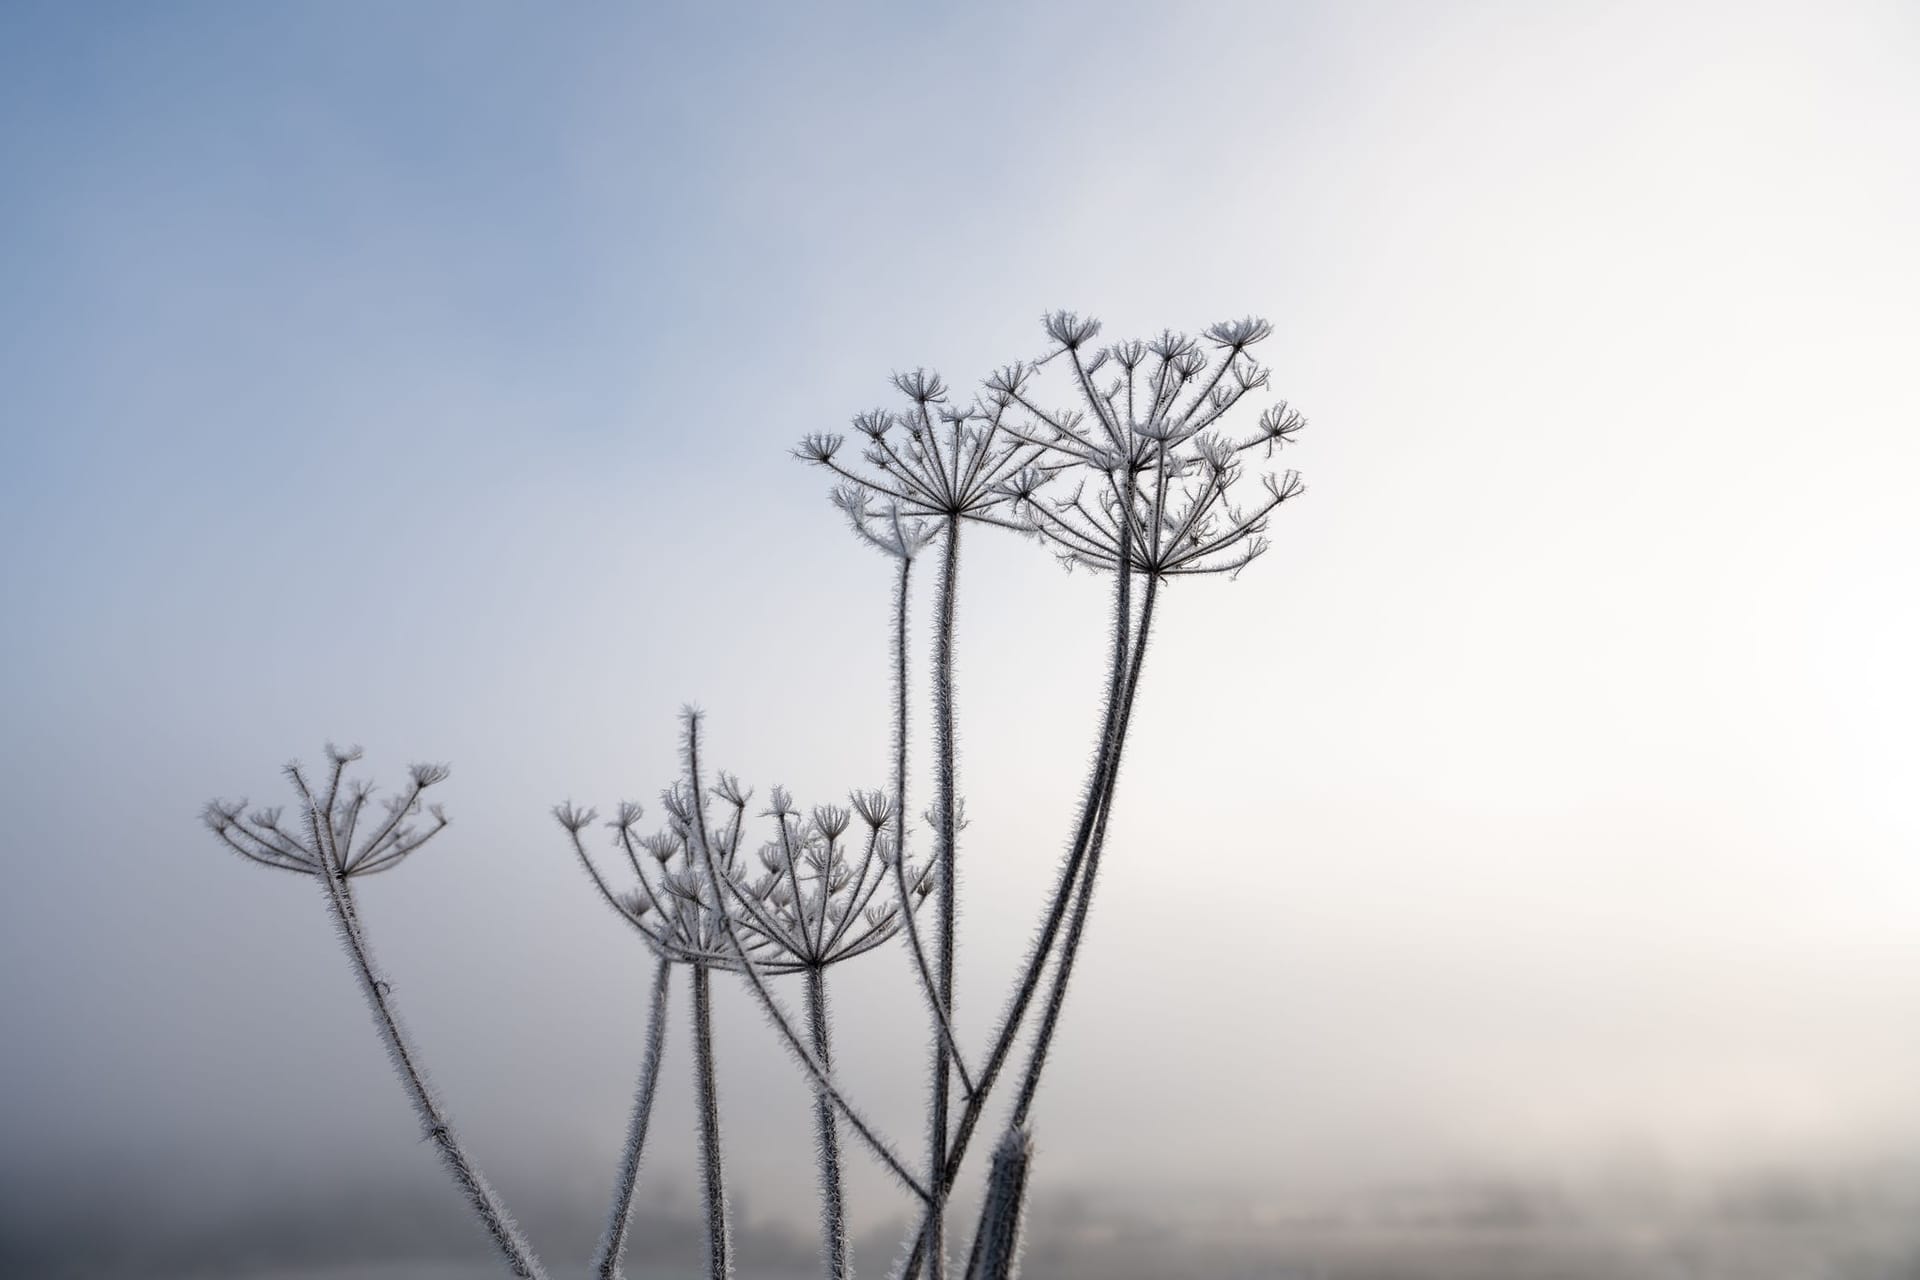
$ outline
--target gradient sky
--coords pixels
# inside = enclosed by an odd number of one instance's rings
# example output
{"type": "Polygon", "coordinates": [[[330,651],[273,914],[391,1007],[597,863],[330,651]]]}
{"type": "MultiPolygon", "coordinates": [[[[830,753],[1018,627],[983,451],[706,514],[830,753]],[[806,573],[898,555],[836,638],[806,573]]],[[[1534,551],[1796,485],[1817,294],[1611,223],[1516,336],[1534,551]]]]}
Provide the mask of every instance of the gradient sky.
{"type": "MultiPolygon", "coordinates": [[[[1253,1189],[1461,1168],[1853,1158],[1920,1145],[1920,673],[1920,431],[1920,18],[1910,4],[1677,3],[538,7],[500,4],[58,5],[0,7],[0,797],[9,880],[0,904],[0,1162],[10,1183],[98,1173],[219,1185],[405,1170],[433,1180],[311,888],[224,857],[194,818],[212,794],[278,802],[282,760],[353,740],[387,781],[414,758],[451,760],[451,832],[364,897],[370,927],[445,1095],[497,1184],[602,1194],[639,1056],[645,958],[572,867],[547,805],[650,797],[673,775],[674,709],[703,703],[717,762],[817,801],[884,778],[886,567],[850,539],[790,444],[885,398],[888,371],[930,364],[961,385],[1040,348],[1043,309],[1093,311],[1116,337],[1264,314],[1275,388],[1312,419],[1293,457],[1310,490],[1276,519],[1273,553],[1236,582],[1180,584],[1155,643],[1090,947],[1040,1110],[1043,1179],[1253,1189]]],[[[960,626],[964,787],[969,797],[962,1032],[983,1036],[1065,834],[1102,675],[1100,583],[980,537],[960,626]]],[[[732,1169],[751,1204],[802,1213],[810,1193],[806,1092],[738,992],[724,990],[721,1055],[732,1169]]],[[[911,1126],[921,1068],[904,968],[894,954],[848,970],[841,1006],[848,1076],[898,1132],[911,1126]]],[[[648,1176],[694,1198],[684,1057],[675,1057],[648,1176]]],[[[865,1164],[854,1181],[869,1221],[895,1209],[865,1164]]]]}

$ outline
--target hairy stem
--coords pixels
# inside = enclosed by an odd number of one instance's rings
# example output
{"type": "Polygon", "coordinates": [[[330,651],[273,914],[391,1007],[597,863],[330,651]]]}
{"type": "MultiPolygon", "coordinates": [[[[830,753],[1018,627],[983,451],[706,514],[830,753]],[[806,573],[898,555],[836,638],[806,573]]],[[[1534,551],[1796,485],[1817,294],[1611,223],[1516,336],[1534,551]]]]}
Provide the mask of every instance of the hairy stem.
{"type": "Polygon", "coordinates": [[[869,1121],[853,1106],[793,1026],[793,1022],[770,989],[761,968],[748,951],[732,913],[723,907],[729,894],[742,903],[748,898],[731,878],[722,876],[708,837],[700,772],[698,714],[689,712],[685,724],[685,762],[691,795],[689,843],[721,908],[716,914],[731,953],[768,1019],[817,1087],[824,1090],[876,1157],[917,1197],[925,1202],[928,1193],[869,1121]]]}
{"type": "MultiPolygon", "coordinates": [[[[1075,834],[1050,896],[1044,921],[1031,944],[1014,993],[997,1032],[977,1086],[962,1113],[939,1184],[949,1191],[955,1181],[986,1101],[1011,1052],[1028,1007],[1039,986],[1099,820],[1121,728],[1121,710],[1132,662],[1131,572],[1116,572],[1109,678],[1098,748],[1083,794],[1075,834]]],[[[903,1280],[915,1280],[924,1260],[925,1228],[899,1272],[903,1280]]],[[[1123,528],[1122,551],[1130,545],[1123,528]]]]}
{"type": "MultiPolygon", "coordinates": [[[[947,517],[936,618],[932,677],[936,775],[936,810],[935,888],[937,921],[936,949],[938,1014],[950,1028],[953,1019],[956,909],[957,797],[953,651],[958,586],[960,519],[956,514],[947,517]]],[[[951,1075],[947,1038],[937,1035],[932,1052],[931,1100],[929,1110],[929,1202],[925,1238],[930,1280],[946,1280],[944,1180],[940,1175],[946,1161],[951,1075]]]]}
{"type": "Polygon", "coordinates": [[[627,1247],[631,1208],[646,1138],[664,1045],[671,964],[664,958],[657,959],[649,1007],[646,1047],[607,1226],[592,1263],[595,1280],[617,1280],[621,1275],[621,1263],[627,1247]]]}
{"type": "Polygon", "coordinates": [[[1075,900],[1073,914],[1061,950],[1042,1023],[1032,1049],[1011,1124],[1017,1128],[1025,1125],[1048,1055],[1085,928],[1118,779],[1124,745],[1148,643],[1159,585],[1157,574],[1148,578],[1103,799],[1075,900]]]}
{"type": "Polygon", "coordinates": [[[1015,1280],[1018,1276],[1032,1148],[1030,1136],[1019,1126],[1009,1126],[994,1154],[978,1230],[973,1245],[964,1280],[1015,1280]]]}
{"type": "Polygon", "coordinates": [[[730,1280],[733,1274],[732,1249],[721,1149],[719,1112],[712,1043],[710,973],[706,964],[691,965],[693,994],[693,1027],[698,1116],[702,1153],[702,1181],[706,1219],[709,1280],[730,1280]]]}
{"type": "MultiPolygon", "coordinates": [[[[831,1099],[816,1085],[815,1107],[822,1204],[823,1256],[830,1280],[845,1280],[849,1273],[849,1258],[836,1112],[831,1099]]],[[[806,972],[808,1013],[814,1051],[820,1062],[831,1069],[830,1034],[824,969],[815,965],[806,972]]]]}
{"type": "MultiPolygon", "coordinates": [[[[892,633],[894,763],[893,774],[896,809],[894,817],[895,856],[893,870],[909,950],[937,1035],[943,1038],[969,1096],[975,1087],[959,1048],[947,1011],[943,1007],[919,929],[906,875],[904,854],[907,824],[908,704],[908,661],[907,648],[909,593],[912,559],[902,557],[896,582],[892,633]]],[[[929,1169],[929,1182],[938,1171],[929,1169]]]]}
{"type": "MultiPolygon", "coordinates": [[[[509,1213],[463,1148],[427,1079],[390,999],[391,986],[378,970],[360,926],[349,883],[329,855],[318,877],[326,890],[329,908],[389,1055],[428,1137],[513,1274],[526,1280],[545,1280],[545,1273],[509,1213]]],[[[318,822],[309,808],[309,817],[316,849],[323,849],[318,822]]]]}

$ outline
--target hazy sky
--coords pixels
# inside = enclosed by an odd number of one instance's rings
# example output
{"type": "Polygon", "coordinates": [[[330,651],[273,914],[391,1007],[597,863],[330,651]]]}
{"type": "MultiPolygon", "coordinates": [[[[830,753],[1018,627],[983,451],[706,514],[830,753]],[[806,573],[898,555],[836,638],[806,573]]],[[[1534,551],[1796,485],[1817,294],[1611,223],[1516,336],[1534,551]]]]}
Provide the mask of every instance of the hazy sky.
{"type": "MultiPolygon", "coordinates": [[[[1911,5],[1732,3],[534,7],[501,4],[55,5],[0,8],[0,790],[8,878],[0,909],[0,1164],[10,1182],[97,1175],[214,1185],[440,1175],[416,1140],[312,887],[225,857],[194,819],[212,794],[279,800],[278,764],[331,738],[366,743],[370,773],[394,781],[410,759],[450,759],[451,832],[363,896],[370,927],[444,1094],[503,1191],[603,1193],[639,1056],[646,959],[571,865],[548,805],[651,797],[674,773],[674,708],[705,705],[715,761],[818,801],[884,779],[886,565],[853,543],[790,444],[884,399],[888,371],[927,363],[961,385],[1040,348],[1044,308],[1091,310],[1115,337],[1264,314],[1275,388],[1312,418],[1293,457],[1310,491],[1275,520],[1273,553],[1238,581],[1180,584],[1155,642],[1094,929],[1039,1115],[1043,1181],[1250,1187],[1617,1160],[1826,1160],[1920,1145],[1920,593],[1920,389],[1920,15],[1911,5]]],[[[1104,664],[1101,583],[980,536],[960,627],[966,841],[962,1033],[982,1038],[1066,833],[1104,664]]],[[[806,1091],[737,990],[722,989],[721,1049],[729,1160],[750,1205],[804,1213],[811,1190],[806,1091]]],[[[840,999],[847,1076],[899,1132],[910,1129],[923,1069],[900,955],[847,969],[840,999]]],[[[695,1198],[685,1057],[675,1047],[646,1193],[695,1198]]],[[[897,1207],[865,1163],[854,1182],[869,1221],[897,1207]]]]}

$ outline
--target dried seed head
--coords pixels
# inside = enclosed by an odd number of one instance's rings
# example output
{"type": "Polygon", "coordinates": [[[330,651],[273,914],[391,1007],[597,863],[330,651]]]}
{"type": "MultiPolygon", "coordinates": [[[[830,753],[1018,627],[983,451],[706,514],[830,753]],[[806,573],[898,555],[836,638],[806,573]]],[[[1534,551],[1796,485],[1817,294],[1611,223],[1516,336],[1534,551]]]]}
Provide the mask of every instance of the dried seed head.
{"type": "Polygon", "coordinates": [[[437,763],[417,763],[410,766],[410,775],[416,788],[424,789],[445,780],[451,774],[448,765],[437,763]]]}
{"type": "Polygon", "coordinates": [[[1217,345],[1236,351],[1260,341],[1272,334],[1272,325],[1266,320],[1250,316],[1237,320],[1217,323],[1206,329],[1206,336],[1217,345]]]}
{"type": "Polygon", "coordinates": [[[991,393],[1011,399],[1021,394],[1032,376],[1032,369],[1023,362],[1015,362],[996,371],[986,379],[985,386],[991,393]]]}
{"type": "Polygon", "coordinates": [[[1074,312],[1062,310],[1043,316],[1043,325],[1048,336],[1067,350],[1074,351],[1098,334],[1101,326],[1099,321],[1090,317],[1081,317],[1074,312]]]}
{"type": "Polygon", "coordinates": [[[891,379],[894,386],[904,395],[922,407],[942,401],[946,398],[946,387],[939,374],[919,367],[910,374],[896,372],[891,379]]]}
{"type": "Polygon", "coordinates": [[[822,805],[813,807],[811,815],[816,830],[830,840],[837,839],[848,827],[851,815],[846,808],[832,805],[822,805]]]}
{"type": "Polygon", "coordinates": [[[877,829],[882,828],[892,819],[895,809],[892,797],[879,789],[850,792],[850,801],[862,819],[871,827],[877,829]]]}
{"type": "Polygon", "coordinates": [[[873,441],[880,441],[897,423],[893,412],[883,409],[875,409],[856,414],[852,420],[852,426],[873,441]]]}
{"type": "Polygon", "coordinates": [[[836,434],[820,433],[813,433],[804,437],[795,452],[797,456],[804,460],[823,464],[831,461],[843,444],[843,437],[836,434]]]}
{"type": "Polygon", "coordinates": [[[1306,418],[1283,400],[1269,407],[1262,415],[1259,421],[1259,427],[1270,449],[1274,446],[1292,443],[1298,434],[1307,424],[1306,418]]]}
{"type": "Polygon", "coordinates": [[[590,808],[582,809],[574,806],[570,801],[553,807],[552,812],[557,821],[571,833],[577,835],[579,831],[597,817],[596,811],[590,808]]]}

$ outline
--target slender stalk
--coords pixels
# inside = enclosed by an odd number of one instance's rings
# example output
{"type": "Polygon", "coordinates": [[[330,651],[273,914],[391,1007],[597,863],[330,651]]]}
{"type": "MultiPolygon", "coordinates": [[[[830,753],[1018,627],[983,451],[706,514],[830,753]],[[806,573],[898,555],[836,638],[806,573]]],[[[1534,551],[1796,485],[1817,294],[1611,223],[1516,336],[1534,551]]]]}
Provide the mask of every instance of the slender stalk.
{"type": "MultiPolygon", "coordinates": [[[[936,619],[932,678],[936,775],[936,948],[938,1012],[951,1027],[954,1007],[957,822],[956,744],[954,719],[953,656],[958,583],[960,519],[956,513],[947,517],[936,619]]],[[[936,1037],[932,1052],[931,1100],[929,1110],[929,1202],[925,1235],[929,1280],[946,1280],[945,1179],[940,1176],[947,1154],[950,1086],[950,1051],[945,1037],[936,1037]]]]}
{"type": "Polygon", "coordinates": [[[607,1226],[592,1263],[595,1280],[617,1280],[621,1275],[621,1263],[627,1247],[631,1208],[641,1163],[664,1045],[671,962],[661,957],[656,963],[649,1008],[647,1042],[607,1226]]]}
{"type": "Polygon", "coordinates": [[[709,1280],[731,1280],[733,1268],[728,1207],[726,1201],[712,1041],[710,970],[705,964],[695,964],[691,967],[693,995],[693,1026],[698,1117],[702,1152],[702,1181],[705,1204],[709,1280]]]}
{"type": "MultiPolygon", "coordinates": [[[[394,1066],[428,1137],[509,1267],[511,1274],[524,1280],[545,1280],[545,1273],[511,1215],[465,1151],[427,1079],[390,998],[391,984],[380,974],[361,929],[348,880],[339,873],[333,857],[327,857],[317,877],[327,892],[328,906],[394,1066]]],[[[317,819],[310,806],[309,817],[316,849],[324,849],[317,819]]]]}
{"type": "MultiPolygon", "coordinates": [[[[1004,1016],[977,1085],[962,1113],[939,1183],[949,1191],[957,1178],[969,1142],[994,1083],[1008,1058],[1030,1002],[1037,991],[1069,904],[1101,813],[1121,724],[1121,710],[1132,662],[1131,572],[1116,572],[1109,679],[1098,750],[1084,790],[1075,835],[1048,902],[1047,915],[1030,948],[1013,998],[1004,1016]]],[[[924,1259],[925,1226],[899,1273],[903,1280],[915,1280],[924,1259]]]]}
{"type": "Polygon", "coordinates": [[[691,797],[689,843],[692,854],[697,856],[721,908],[716,914],[732,955],[767,1017],[816,1086],[824,1090],[873,1153],[907,1189],[924,1202],[929,1195],[879,1133],[850,1102],[796,1030],[791,1019],[770,990],[761,966],[754,960],[730,911],[723,909],[727,894],[742,902],[747,897],[730,878],[723,877],[713,853],[706,827],[699,758],[698,713],[688,712],[685,725],[685,759],[691,797]]]}
{"type": "MultiPolygon", "coordinates": [[[[892,645],[894,692],[893,720],[894,740],[894,793],[896,804],[894,819],[895,857],[893,871],[909,949],[936,1032],[943,1039],[969,1097],[975,1090],[973,1079],[966,1067],[949,1016],[942,1004],[919,929],[906,878],[904,854],[907,822],[908,706],[908,661],[907,648],[909,593],[912,559],[902,556],[895,590],[892,645]]],[[[928,1177],[931,1182],[938,1170],[930,1169],[928,1177]]]]}
{"type": "MultiPolygon", "coordinates": [[[[823,1256],[830,1280],[844,1280],[850,1273],[837,1118],[831,1098],[816,1085],[815,1106],[822,1203],[823,1256]]],[[[831,1070],[830,1031],[824,968],[815,965],[807,970],[807,1004],[814,1051],[819,1061],[831,1070]]]]}
{"type": "Polygon", "coordinates": [[[1117,786],[1122,753],[1147,647],[1159,586],[1159,575],[1149,575],[1144,597],[1105,794],[1075,900],[1073,916],[1061,949],[1041,1026],[1030,1054],[1027,1070],[1011,1122],[1015,1128],[1024,1127],[1047,1059],[1083,934],[1102,854],[1106,828],[1117,786]]]}
{"type": "Polygon", "coordinates": [[[974,1238],[965,1280],[1015,1280],[1018,1275],[1032,1146],[1030,1137],[1021,1126],[1009,1126],[994,1154],[978,1230],[974,1238]]]}

